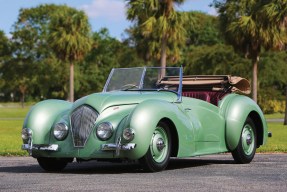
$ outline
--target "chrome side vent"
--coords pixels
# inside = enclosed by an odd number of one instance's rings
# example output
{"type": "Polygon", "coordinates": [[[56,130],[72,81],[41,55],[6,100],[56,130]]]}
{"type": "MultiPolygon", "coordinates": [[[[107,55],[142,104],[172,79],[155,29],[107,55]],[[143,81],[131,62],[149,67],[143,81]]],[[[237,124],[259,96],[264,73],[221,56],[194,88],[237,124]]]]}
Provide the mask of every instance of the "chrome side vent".
{"type": "Polygon", "coordinates": [[[86,105],[82,105],[74,110],[71,115],[71,124],[73,139],[75,148],[76,147],[84,147],[91,132],[96,120],[97,120],[98,116],[98,113],[91,107],[86,105]]]}

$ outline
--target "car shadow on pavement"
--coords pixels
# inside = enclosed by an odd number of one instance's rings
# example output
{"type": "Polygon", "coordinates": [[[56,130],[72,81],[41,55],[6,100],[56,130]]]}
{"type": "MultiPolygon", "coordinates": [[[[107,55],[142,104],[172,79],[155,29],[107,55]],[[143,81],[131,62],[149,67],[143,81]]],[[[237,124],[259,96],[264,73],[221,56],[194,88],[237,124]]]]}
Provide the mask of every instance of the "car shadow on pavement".
{"type": "MultiPolygon", "coordinates": [[[[145,172],[137,162],[133,162],[115,163],[105,162],[90,161],[86,162],[79,163],[75,162],[68,164],[65,169],[56,173],[63,174],[111,174],[134,173],[141,173],[145,172]]],[[[234,160],[222,159],[218,160],[208,159],[200,159],[186,158],[182,159],[176,158],[171,158],[168,166],[165,170],[173,170],[187,168],[197,167],[204,166],[208,166],[214,164],[234,164],[234,160]]],[[[35,164],[23,165],[19,166],[19,165],[8,166],[4,167],[0,167],[0,172],[17,173],[46,173],[35,161],[35,164]]]]}
{"type": "Polygon", "coordinates": [[[180,159],[176,158],[174,159],[172,158],[169,163],[167,170],[172,170],[176,169],[189,168],[195,167],[206,166],[216,164],[234,164],[236,163],[232,160],[226,159],[219,159],[221,160],[215,159],[200,159],[186,158],[180,159]]]}
{"type": "Polygon", "coordinates": [[[37,165],[25,165],[27,166],[23,165],[19,166],[17,165],[13,165],[15,166],[0,167],[0,174],[1,172],[12,173],[37,173],[42,172],[42,169],[37,165]]]}

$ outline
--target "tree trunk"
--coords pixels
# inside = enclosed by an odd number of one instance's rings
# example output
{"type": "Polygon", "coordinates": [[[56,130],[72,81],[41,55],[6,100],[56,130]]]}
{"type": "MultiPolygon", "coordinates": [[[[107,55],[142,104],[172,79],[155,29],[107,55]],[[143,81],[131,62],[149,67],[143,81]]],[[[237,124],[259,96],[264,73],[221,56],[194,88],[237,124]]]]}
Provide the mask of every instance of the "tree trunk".
{"type": "Polygon", "coordinates": [[[286,101],[285,106],[285,112],[284,125],[287,125],[287,84],[286,87],[286,91],[285,89],[286,98],[285,103],[286,101]]]}
{"type": "Polygon", "coordinates": [[[255,54],[252,60],[253,69],[252,72],[252,96],[253,100],[257,103],[257,84],[258,86],[257,79],[258,64],[259,62],[259,55],[257,54],[255,54]]]}
{"type": "Polygon", "coordinates": [[[24,108],[25,94],[26,93],[22,93],[21,100],[21,104],[22,108],[24,108]]]}
{"type": "Polygon", "coordinates": [[[74,65],[72,62],[70,65],[70,83],[69,81],[70,85],[70,91],[69,89],[70,95],[69,93],[70,97],[69,98],[70,102],[74,102],[74,65]]]}
{"type": "Polygon", "coordinates": [[[24,85],[20,85],[19,88],[19,89],[21,93],[21,100],[20,98],[21,102],[20,100],[22,108],[24,108],[25,96],[26,91],[27,87],[27,86],[23,84],[24,85]]]}
{"type": "Polygon", "coordinates": [[[162,67],[161,72],[161,77],[164,77],[165,75],[165,69],[164,69],[166,66],[167,53],[166,52],[167,43],[167,39],[165,36],[162,38],[161,47],[161,62],[160,60],[161,64],[161,69],[162,67]]]}

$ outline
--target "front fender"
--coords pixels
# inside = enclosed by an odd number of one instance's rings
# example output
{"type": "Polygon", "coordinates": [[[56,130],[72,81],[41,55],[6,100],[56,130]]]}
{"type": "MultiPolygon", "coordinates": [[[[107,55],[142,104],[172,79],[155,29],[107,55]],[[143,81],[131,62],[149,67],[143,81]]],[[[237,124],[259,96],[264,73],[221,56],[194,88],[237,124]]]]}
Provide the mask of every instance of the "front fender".
{"type": "Polygon", "coordinates": [[[59,114],[64,112],[64,111],[68,110],[72,107],[72,103],[62,100],[46,100],[36,104],[36,105],[31,108],[28,114],[25,119],[23,126],[23,128],[28,128],[32,130],[33,132],[32,140],[33,138],[33,143],[38,144],[48,144],[49,142],[50,134],[50,130],[55,120],[59,114]]]}
{"type": "Polygon", "coordinates": [[[258,129],[262,129],[263,135],[264,138],[260,138],[264,140],[265,140],[265,136],[267,132],[267,127],[265,119],[263,114],[260,108],[253,100],[248,97],[240,95],[234,94],[232,94],[227,100],[223,109],[221,109],[225,111],[226,127],[226,141],[228,149],[232,151],[236,148],[239,142],[244,124],[248,116],[252,113],[257,113],[260,118],[260,119],[262,126],[262,127],[258,129]]]}
{"type": "MultiPolygon", "coordinates": [[[[177,133],[178,131],[187,133],[186,129],[192,130],[190,123],[179,109],[176,104],[161,100],[147,100],[139,104],[135,108],[129,115],[126,122],[126,127],[130,126],[129,127],[135,130],[135,137],[132,143],[136,143],[136,149],[128,152],[126,156],[131,159],[138,159],[145,155],[149,147],[153,133],[157,125],[162,119],[167,118],[173,122],[175,126],[181,127],[181,130],[176,130],[177,133]]],[[[184,149],[190,151],[190,147],[182,147],[183,151],[179,150],[178,153],[188,153],[184,149]]],[[[179,145],[190,146],[192,145],[179,139],[179,142],[184,142],[184,144],[179,143],[179,145]]],[[[190,137],[185,139],[191,142],[192,140],[190,137]]],[[[192,134],[186,134],[189,135],[192,137],[192,134]]],[[[178,133],[179,136],[182,133],[178,133]]]]}

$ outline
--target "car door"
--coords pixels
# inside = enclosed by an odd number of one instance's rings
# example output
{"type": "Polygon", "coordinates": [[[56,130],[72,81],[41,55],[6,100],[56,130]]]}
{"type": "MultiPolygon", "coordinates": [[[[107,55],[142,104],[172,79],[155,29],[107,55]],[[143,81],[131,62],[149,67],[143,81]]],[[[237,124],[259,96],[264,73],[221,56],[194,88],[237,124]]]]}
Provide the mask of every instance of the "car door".
{"type": "Polygon", "coordinates": [[[182,106],[184,109],[186,114],[189,118],[194,128],[195,152],[198,154],[202,154],[218,152],[224,151],[226,150],[225,139],[225,121],[223,117],[219,113],[219,108],[216,106],[207,102],[198,99],[183,97],[182,102],[182,106]]]}

